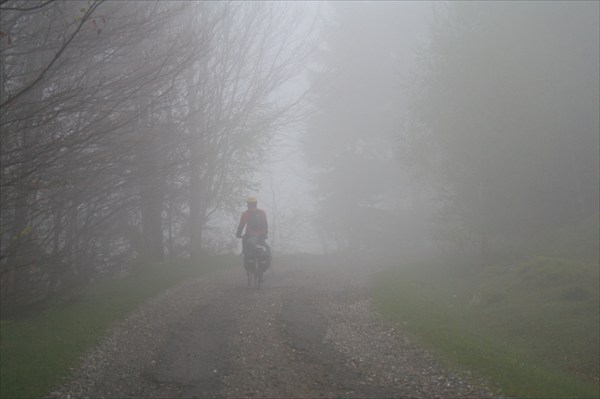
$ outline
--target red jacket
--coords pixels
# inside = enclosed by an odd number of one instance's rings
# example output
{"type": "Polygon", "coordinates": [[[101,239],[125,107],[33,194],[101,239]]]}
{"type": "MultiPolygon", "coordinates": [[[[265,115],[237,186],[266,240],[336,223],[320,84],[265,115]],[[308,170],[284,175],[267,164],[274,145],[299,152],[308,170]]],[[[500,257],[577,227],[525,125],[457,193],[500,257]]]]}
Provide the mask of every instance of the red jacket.
{"type": "Polygon", "coordinates": [[[250,208],[242,213],[238,227],[236,235],[238,236],[242,236],[242,232],[246,226],[245,235],[257,236],[262,238],[266,238],[268,234],[268,224],[266,214],[262,209],[254,208],[250,208]]]}

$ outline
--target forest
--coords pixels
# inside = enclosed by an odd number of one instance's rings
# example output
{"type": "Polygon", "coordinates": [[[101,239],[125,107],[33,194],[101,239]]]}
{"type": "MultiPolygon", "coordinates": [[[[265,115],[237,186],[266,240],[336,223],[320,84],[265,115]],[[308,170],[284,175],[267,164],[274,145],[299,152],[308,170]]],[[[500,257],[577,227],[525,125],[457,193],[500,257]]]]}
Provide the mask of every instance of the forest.
{"type": "Polygon", "coordinates": [[[203,236],[213,213],[230,210],[256,185],[251,176],[265,156],[266,143],[281,124],[296,117],[298,98],[274,104],[272,94],[285,82],[301,70],[311,50],[302,35],[302,15],[279,4],[207,2],[55,2],[3,1],[1,7],[1,164],[1,264],[3,307],[28,305],[55,293],[77,288],[99,274],[117,275],[128,270],[136,258],[159,260],[165,257],[194,256],[203,249],[203,236]]]}
{"type": "Polygon", "coordinates": [[[28,306],[82,286],[100,275],[125,276],[140,261],[197,257],[204,253],[223,253],[237,251],[233,231],[245,197],[260,193],[281,227],[272,237],[293,253],[295,223],[326,253],[356,253],[368,260],[375,256],[390,259],[440,252],[456,256],[479,267],[540,254],[598,261],[599,143],[598,2],[447,3],[414,5],[399,3],[303,3],[43,1],[8,0],[0,4],[0,43],[1,279],[3,312],[28,306]],[[310,204],[286,202],[289,209],[278,209],[258,171],[276,154],[282,132],[291,132],[305,165],[298,176],[283,176],[290,182],[305,180],[310,204]],[[559,236],[564,229],[586,231],[578,236],[559,236]]]}

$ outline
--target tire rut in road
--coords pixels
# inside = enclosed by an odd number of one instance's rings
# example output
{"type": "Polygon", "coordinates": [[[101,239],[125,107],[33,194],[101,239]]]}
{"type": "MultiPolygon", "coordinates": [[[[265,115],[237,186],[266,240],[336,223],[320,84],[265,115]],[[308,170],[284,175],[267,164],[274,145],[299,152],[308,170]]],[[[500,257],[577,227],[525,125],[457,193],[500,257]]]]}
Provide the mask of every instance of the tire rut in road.
{"type": "Polygon", "coordinates": [[[266,285],[257,292],[246,292],[239,304],[238,331],[233,338],[231,349],[232,361],[229,374],[223,377],[224,389],[222,393],[224,397],[373,397],[390,397],[391,392],[380,385],[374,384],[350,367],[346,355],[335,348],[332,342],[325,338],[330,325],[319,309],[330,294],[326,290],[310,288],[300,276],[290,279],[287,272],[283,272],[276,277],[268,279],[266,285]]]}
{"type": "Polygon", "coordinates": [[[326,337],[329,326],[329,322],[321,312],[319,302],[325,300],[320,292],[316,290],[303,290],[286,297],[283,308],[283,318],[288,345],[297,353],[297,357],[303,362],[302,369],[310,371],[314,396],[339,397],[389,397],[393,394],[384,387],[372,383],[356,370],[348,366],[348,360],[346,356],[335,348],[331,340],[326,337]]]}
{"type": "Polygon", "coordinates": [[[194,310],[187,318],[174,326],[172,332],[165,338],[165,346],[157,355],[156,362],[146,373],[147,379],[163,388],[158,390],[159,395],[169,394],[169,396],[206,398],[211,397],[220,397],[223,386],[221,381],[222,376],[230,372],[231,362],[230,344],[232,337],[238,329],[236,317],[240,299],[238,289],[230,288],[219,298],[194,310]]]}

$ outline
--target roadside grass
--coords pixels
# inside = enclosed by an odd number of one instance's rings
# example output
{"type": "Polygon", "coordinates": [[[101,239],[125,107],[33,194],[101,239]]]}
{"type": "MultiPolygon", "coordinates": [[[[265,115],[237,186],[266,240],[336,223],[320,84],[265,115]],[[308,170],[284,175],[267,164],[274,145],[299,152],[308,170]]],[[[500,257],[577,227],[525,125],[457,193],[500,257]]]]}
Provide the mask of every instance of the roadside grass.
{"type": "Polygon", "coordinates": [[[505,395],[517,397],[546,398],[576,397],[583,398],[600,396],[598,381],[599,369],[599,288],[598,263],[568,260],[560,258],[533,257],[527,261],[510,266],[490,267],[476,273],[456,273],[457,269],[443,262],[391,267],[377,276],[372,294],[375,306],[379,311],[404,325],[405,329],[423,344],[433,349],[449,366],[469,369],[473,375],[491,380],[505,395]]]}
{"type": "Polygon", "coordinates": [[[138,306],[165,289],[185,280],[198,277],[206,273],[239,264],[239,260],[232,256],[221,256],[197,261],[175,260],[159,263],[142,265],[129,276],[119,279],[104,279],[96,281],[84,289],[72,300],[60,306],[51,307],[27,317],[13,320],[2,320],[0,326],[0,398],[19,398],[40,397],[46,395],[55,387],[71,375],[81,356],[89,349],[100,342],[113,323],[122,320],[138,306]]]}

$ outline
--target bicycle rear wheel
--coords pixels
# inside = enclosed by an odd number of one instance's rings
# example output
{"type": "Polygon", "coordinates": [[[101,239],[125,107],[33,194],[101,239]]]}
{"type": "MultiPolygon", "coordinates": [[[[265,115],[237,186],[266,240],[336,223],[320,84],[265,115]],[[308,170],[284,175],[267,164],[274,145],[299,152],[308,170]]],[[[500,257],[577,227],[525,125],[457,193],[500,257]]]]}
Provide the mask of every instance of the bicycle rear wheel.
{"type": "Polygon", "coordinates": [[[262,281],[262,277],[263,273],[262,269],[257,265],[256,264],[255,275],[255,284],[257,289],[259,289],[262,281]]]}

